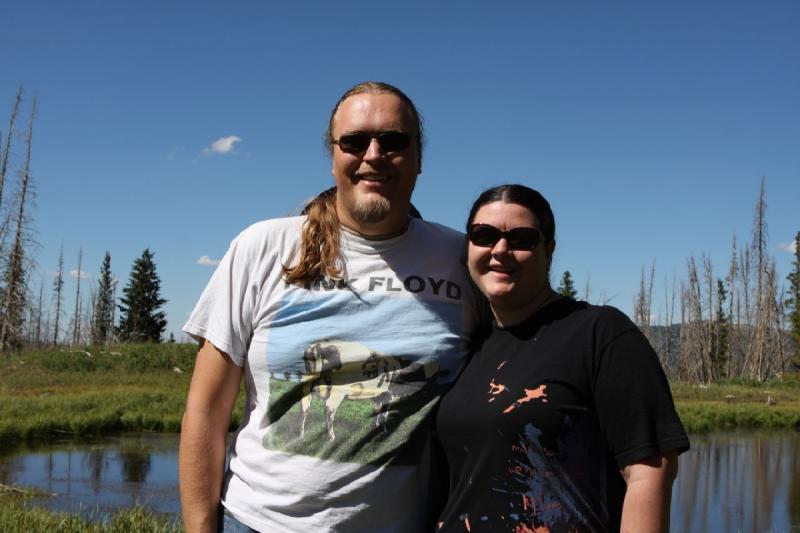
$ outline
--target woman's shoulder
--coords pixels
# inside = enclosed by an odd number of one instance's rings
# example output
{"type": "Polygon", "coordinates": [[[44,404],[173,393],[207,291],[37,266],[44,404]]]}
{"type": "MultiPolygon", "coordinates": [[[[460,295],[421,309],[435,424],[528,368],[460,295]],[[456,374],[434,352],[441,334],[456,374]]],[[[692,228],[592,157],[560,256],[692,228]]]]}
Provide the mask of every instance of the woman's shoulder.
{"type": "Polygon", "coordinates": [[[612,335],[632,330],[639,330],[628,316],[618,308],[608,305],[596,305],[585,301],[568,298],[563,298],[559,303],[560,305],[553,311],[569,322],[580,324],[581,329],[588,327],[595,331],[605,332],[612,335]]]}

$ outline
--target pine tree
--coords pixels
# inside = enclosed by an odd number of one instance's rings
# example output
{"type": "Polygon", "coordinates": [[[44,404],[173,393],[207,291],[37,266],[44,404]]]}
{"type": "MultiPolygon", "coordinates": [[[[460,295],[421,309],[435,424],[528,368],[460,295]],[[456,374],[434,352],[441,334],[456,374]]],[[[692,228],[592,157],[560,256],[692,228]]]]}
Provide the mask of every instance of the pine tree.
{"type": "Polygon", "coordinates": [[[111,258],[110,253],[107,251],[101,267],[100,276],[98,283],[98,288],[94,312],[94,321],[92,327],[92,340],[93,344],[98,345],[104,344],[109,340],[109,336],[113,323],[112,313],[114,304],[113,285],[114,284],[110,270],[111,258]]]}
{"type": "Polygon", "coordinates": [[[128,284],[123,290],[124,295],[120,300],[120,322],[117,332],[121,339],[128,342],[161,342],[161,337],[166,328],[167,324],[164,311],[158,311],[167,301],[159,296],[160,282],[153,259],[153,254],[146,248],[141,257],[134,261],[128,284]]]}
{"type": "Polygon", "coordinates": [[[577,295],[577,291],[575,288],[572,278],[571,274],[568,270],[563,273],[561,281],[557,291],[564,296],[574,299],[577,295]]]}
{"type": "Polygon", "coordinates": [[[800,232],[797,232],[794,242],[794,248],[795,259],[793,263],[793,269],[787,277],[790,284],[789,291],[789,295],[786,301],[786,305],[789,313],[791,332],[792,338],[794,342],[794,362],[796,366],[800,366],[800,232]]]}
{"type": "Polygon", "coordinates": [[[717,371],[717,376],[720,377],[727,367],[727,363],[729,348],[729,331],[730,317],[726,316],[725,311],[725,304],[728,298],[728,291],[723,280],[717,278],[716,305],[716,322],[715,335],[713,340],[714,346],[712,355],[714,367],[717,371]]]}

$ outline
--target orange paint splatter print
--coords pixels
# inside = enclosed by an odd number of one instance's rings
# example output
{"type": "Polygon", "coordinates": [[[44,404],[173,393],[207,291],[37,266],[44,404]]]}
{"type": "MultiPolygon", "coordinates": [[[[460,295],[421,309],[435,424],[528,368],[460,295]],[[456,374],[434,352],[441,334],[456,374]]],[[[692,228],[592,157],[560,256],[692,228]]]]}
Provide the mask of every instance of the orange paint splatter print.
{"type": "Polygon", "coordinates": [[[510,390],[504,385],[502,384],[496,384],[493,378],[489,385],[489,389],[488,394],[490,395],[489,402],[493,402],[500,393],[510,390]]]}
{"type": "Polygon", "coordinates": [[[506,414],[512,411],[521,405],[536,399],[541,399],[541,401],[545,403],[547,402],[546,385],[543,384],[534,389],[524,389],[526,395],[520,398],[519,398],[502,412],[506,414]]]}
{"type": "Polygon", "coordinates": [[[515,527],[515,533],[550,533],[550,529],[546,526],[537,527],[531,528],[525,524],[521,523],[515,527]]]}

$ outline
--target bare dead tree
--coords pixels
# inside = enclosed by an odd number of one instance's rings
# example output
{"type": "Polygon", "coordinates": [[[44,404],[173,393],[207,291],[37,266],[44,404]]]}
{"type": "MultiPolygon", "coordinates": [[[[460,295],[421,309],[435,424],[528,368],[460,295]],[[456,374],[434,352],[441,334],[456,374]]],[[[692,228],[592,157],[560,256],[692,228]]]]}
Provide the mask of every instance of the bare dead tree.
{"type": "Polygon", "coordinates": [[[725,279],[729,287],[728,314],[728,319],[731,326],[729,330],[728,345],[729,354],[726,364],[726,374],[730,377],[738,375],[739,363],[741,359],[740,340],[741,319],[740,314],[740,295],[737,286],[739,267],[737,260],[737,252],[736,235],[732,236],[732,245],[731,258],[727,274],[725,279]]]}
{"type": "Polygon", "coordinates": [[[715,316],[715,302],[717,295],[715,288],[715,279],[712,262],[710,256],[704,252],[701,257],[703,269],[703,280],[705,292],[704,300],[707,310],[707,314],[705,318],[700,320],[704,333],[704,344],[705,350],[704,354],[708,368],[708,378],[709,382],[714,380],[718,377],[717,358],[717,349],[720,334],[719,327],[719,316],[715,316]]]}
{"type": "Polygon", "coordinates": [[[707,279],[710,272],[713,280],[713,272],[710,259],[705,253],[702,258],[703,270],[703,280],[699,276],[695,258],[691,257],[687,262],[688,272],[688,290],[683,294],[687,301],[687,335],[685,347],[688,352],[687,356],[691,366],[690,373],[697,380],[704,383],[708,383],[714,378],[715,372],[713,361],[711,355],[713,344],[712,310],[713,306],[713,284],[709,291],[707,279]],[[708,309],[708,314],[703,311],[708,309]]]}
{"type": "Polygon", "coordinates": [[[672,284],[670,288],[667,278],[665,274],[665,310],[663,324],[666,332],[663,343],[663,349],[661,350],[660,357],[663,368],[668,369],[671,361],[673,360],[672,355],[674,348],[672,341],[672,335],[674,318],[676,294],[676,284],[675,273],[673,272],[672,284]]]}
{"type": "Polygon", "coordinates": [[[784,315],[782,303],[784,299],[784,289],[778,287],[778,275],[774,258],[772,258],[767,273],[767,286],[765,307],[766,335],[767,354],[764,373],[764,378],[768,379],[775,376],[783,376],[787,362],[785,344],[786,331],[784,327],[784,315]]]}
{"type": "Polygon", "coordinates": [[[40,346],[43,344],[42,333],[43,299],[43,295],[45,279],[43,275],[39,287],[38,304],[36,314],[36,321],[34,329],[34,342],[36,346],[40,346]]]}
{"type": "Polygon", "coordinates": [[[753,258],[753,266],[755,270],[755,287],[754,304],[755,320],[753,336],[753,358],[751,362],[753,366],[750,371],[750,376],[759,381],[764,380],[765,360],[767,356],[767,331],[769,323],[768,284],[768,277],[769,261],[767,249],[766,197],[765,186],[765,177],[762,176],[758,200],[755,209],[751,247],[753,258]]]}
{"type": "MultiPolygon", "coordinates": [[[[23,94],[23,89],[20,85],[17,92],[14,105],[13,104],[9,120],[9,124],[5,142],[0,153],[0,206],[2,206],[3,191],[8,168],[8,165],[15,128],[16,119],[22,102],[23,94]]],[[[3,137],[0,134],[0,139],[3,137]]]]}
{"type": "Polygon", "coordinates": [[[81,331],[81,303],[80,292],[82,276],[82,249],[79,249],[77,274],[76,279],[76,293],[75,302],[74,325],[73,331],[72,344],[75,345],[79,343],[81,331]]]}
{"type": "Polygon", "coordinates": [[[692,381],[692,366],[690,363],[689,352],[690,348],[688,340],[689,340],[687,318],[687,310],[689,298],[689,291],[683,282],[681,284],[680,314],[681,316],[679,333],[678,360],[678,369],[679,379],[686,381],[692,381]]]}
{"type": "Polygon", "coordinates": [[[645,273],[644,265],[642,266],[640,278],[640,287],[637,295],[634,301],[634,312],[636,321],[642,331],[651,343],[653,343],[653,337],[651,329],[652,307],[652,297],[655,273],[655,260],[653,260],[649,274],[645,273]]]}
{"type": "Polygon", "coordinates": [[[63,244],[61,244],[58,263],[58,269],[55,276],[53,289],[55,298],[55,311],[53,335],[53,344],[58,345],[59,325],[61,313],[62,297],[64,282],[63,274],[64,268],[63,244]]]}
{"type": "Polygon", "coordinates": [[[751,279],[752,265],[749,247],[744,247],[740,250],[739,273],[739,278],[741,285],[741,291],[743,306],[742,315],[739,344],[742,354],[742,360],[740,373],[741,377],[747,375],[753,350],[753,344],[752,340],[753,332],[753,310],[751,294],[751,279]]]}
{"type": "Polygon", "coordinates": [[[30,168],[33,134],[33,127],[36,116],[37,100],[34,95],[32,102],[25,142],[25,155],[23,164],[20,174],[20,187],[16,220],[15,236],[13,244],[8,260],[5,279],[5,295],[2,308],[3,314],[0,324],[0,347],[4,350],[20,346],[22,339],[22,330],[27,290],[26,283],[27,279],[25,269],[25,232],[26,210],[29,200],[29,193],[31,189],[31,177],[30,168]]]}

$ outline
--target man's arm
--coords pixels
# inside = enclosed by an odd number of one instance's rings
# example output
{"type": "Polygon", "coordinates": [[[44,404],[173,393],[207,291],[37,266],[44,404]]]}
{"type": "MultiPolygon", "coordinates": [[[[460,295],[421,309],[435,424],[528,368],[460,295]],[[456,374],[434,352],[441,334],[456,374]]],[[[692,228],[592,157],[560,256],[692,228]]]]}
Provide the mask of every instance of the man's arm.
{"type": "Polygon", "coordinates": [[[622,474],[627,484],[627,488],[623,506],[621,522],[621,532],[669,532],[670,507],[672,484],[677,475],[678,464],[676,451],[672,450],[662,455],[655,455],[629,465],[622,470],[622,474]]]}
{"type": "Polygon", "coordinates": [[[182,513],[187,533],[216,531],[225,453],[225,442],[233,406],[238,393],[243,371],[228,356],[206,340],[198,352],[182,423],[179,456],[179,478],[182,513]]]}

